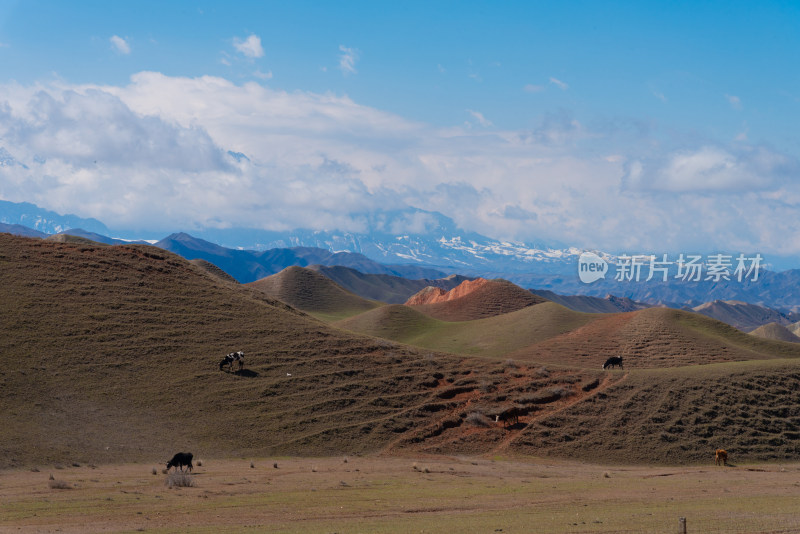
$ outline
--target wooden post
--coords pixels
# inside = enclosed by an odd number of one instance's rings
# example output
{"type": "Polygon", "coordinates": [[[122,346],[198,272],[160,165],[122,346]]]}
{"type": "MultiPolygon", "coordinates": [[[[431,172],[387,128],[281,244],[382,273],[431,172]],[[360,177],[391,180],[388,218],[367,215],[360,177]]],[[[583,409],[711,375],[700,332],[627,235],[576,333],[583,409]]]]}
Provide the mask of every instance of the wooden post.
{"type": "Polygon", "coordinates": [[[687,533],[686,526],[686,518],[684,517],[680,517],[679,520],[679,527],[678,534],[685,534],[687,533]]]}

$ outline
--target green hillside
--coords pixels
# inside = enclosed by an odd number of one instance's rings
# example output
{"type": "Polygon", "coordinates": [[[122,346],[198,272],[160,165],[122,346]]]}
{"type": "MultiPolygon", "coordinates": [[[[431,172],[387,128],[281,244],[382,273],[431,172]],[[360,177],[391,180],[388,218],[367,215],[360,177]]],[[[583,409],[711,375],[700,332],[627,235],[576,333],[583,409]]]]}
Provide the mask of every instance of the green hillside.
{"type": "Polygon", "coordinates": [[[433,350],[476,356],[500,358],[514,351],[570,331],[594,319],[592,315],[575,312],[554,303],[549,302],[526,307],[510,313],[472,321],[450,322],[435,319],[419,311],[419,307],[397,305],[387,306],[335,323],[339,328],[372,336],[384,338],[433,350]]]}

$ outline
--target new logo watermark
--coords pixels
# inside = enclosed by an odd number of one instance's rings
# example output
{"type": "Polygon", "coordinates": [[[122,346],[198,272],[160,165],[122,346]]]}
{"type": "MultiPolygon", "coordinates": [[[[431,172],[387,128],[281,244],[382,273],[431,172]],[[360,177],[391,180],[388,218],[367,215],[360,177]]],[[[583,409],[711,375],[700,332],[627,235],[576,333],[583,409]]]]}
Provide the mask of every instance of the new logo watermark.
{"type": "Polygon", "coordinates": [[[585,252],[580,255],[578,263],[578,272],[581,282],[588,284],[605,277],[608,270],[608,263],[601,257],[594,253],[589,252],[585,252]]]}
{"type": "MultiPolygon", "coordinates": [[[[654,279],[665,282],[671,279],[689,282],[711,281],[716,282],[735,280],[739,282],[749,281],[754,282],[758,280],[763,258],[760,254],[749,256],[741,253],[737,255],[713,254],[705,256],[680,253],[677,258],[670,258],[668,254],[663,254],[659,257],[655,255],[630,255],[624,254],[616,257],[614,264],[617,268],[613,279],[619,282],[647,282],[654,279]]],[[[578,272],[581,282],[589,284],[605,277],[609,270],[609,263],[595,253],[585,252],[580,255],[578,262],[578,272]]]]}

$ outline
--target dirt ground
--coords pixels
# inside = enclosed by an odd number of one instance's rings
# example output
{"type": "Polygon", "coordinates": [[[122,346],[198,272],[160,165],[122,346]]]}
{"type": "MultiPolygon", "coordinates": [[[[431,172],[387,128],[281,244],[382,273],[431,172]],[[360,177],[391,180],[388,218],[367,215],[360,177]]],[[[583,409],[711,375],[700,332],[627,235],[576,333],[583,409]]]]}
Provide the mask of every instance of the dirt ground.
{"type": "Polygon", "coordinates": [[[740,465],[729,467],[612,467],[542,459],[466,458],[437,457],[415,458],[369,456],[361,457],[202,460],[192,474],[193,487],[169,487],[161,465],[138,464],[60,467],[0,472],[0,532],[309,532],[313,533],[476,532],[678,532],[679,517],[686,517],[688,532],[769,533],[800,532],[800,465],[740,465]]]}

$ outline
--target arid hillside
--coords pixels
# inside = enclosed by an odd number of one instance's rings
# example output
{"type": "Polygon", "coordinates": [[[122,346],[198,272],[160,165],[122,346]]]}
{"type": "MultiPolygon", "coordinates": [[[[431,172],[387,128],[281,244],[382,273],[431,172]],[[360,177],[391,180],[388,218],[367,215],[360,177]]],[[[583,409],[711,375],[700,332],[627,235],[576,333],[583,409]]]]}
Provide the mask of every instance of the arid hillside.
{"type": "Polygon", "coordinates": [[[433,318],[409,306],[382,306],[330,326],[248,287],[227,281],[173,254],[150,246],[56,242],[0,235],[0,415],[5,427],[0,436],[0,467],[138,461],[159,462],[184,449],[204,458],[279,455],[331,455],[382,452],[387,454],[552,455],[614,463],[708,463],[710,450],[721,445],[742,460],[800,459],[800,417],[797,412],[800,371],[797,344],[759,339],[697,314],[657,309],[610,315],[581,314],[548,302],[473,321],[455,322],[433,318]],[[242,372],[220,371],[218,364],[224,353],[244,349],[247,364],[242,372]],[[625,369],[605,372],[598,367],[607,354],[625,354],[625,369]],[[381,339],[344,329],[370,317],[381,339]],[[386,339],[395,332],[402,342],[386,339]]]}
{"type": "Polygon", "coordinates": [[[799,337],[785,326],[776,322],[766,324],[755,329],[750,332],[751,335],[766,339],[782,341],[794,343],[800,343],[800,337],[799,337]]]}
{"type": "Polygon", "coordinates": [[[438,287],[428,287],[409,298],[406,304],[429,316],[446,321],[466,321],[499,315],[511,312],[546,301],[546,299],[533,294],[506,280],[488,280],[480,278],[473,280],[466,280],[459,285],[447,291],[438,287]]]}
{"type": "MultiPolygon", "coordinates": [[[[0,413],[6,429],[0,436],[0,466],[79,462],[83,463],[165,459],[177,450],[190,450],[199,455],[227,457],[245,454],[350,454],[396,448],[394,441],[456,417],[466,408],[461,389],[496,381],[498,388],[505,388],[503,363],[437,354],[334,329],[251,288],[227,282],[167,251],[144,245],[107,246],[53,242],[0,234],[0,379],[0,413]],[[220,358],[234,349],[246,351],[246,368],[237,374],[218,370],[220,358]]],[[[495,411],[511,399],[492,403],[495,411]]]]}
{"type": "Polygon", "coordinates": [[[296,266],[287,268],[276,274],[246,285],[295,308],[325,318],[334,318],[338,319],[360,313],[380,306],[382,303],[365,299],[346,290],[325,276],[314,270],[296,266]]]}
{"type": "Polygon", "coordinates": [[[392,304],[401,304],[414,294],[428,286],[440,287],[446,290],[451,289],[469,278],[459,275],[451,275],[443,278],[433,279],[412,279],[394,275],[363,273],[353,269],[339,265],[331,266],[313,265],[308,267],[317,271],[334,281],[343,288],[364,298],[392,304]]]}

